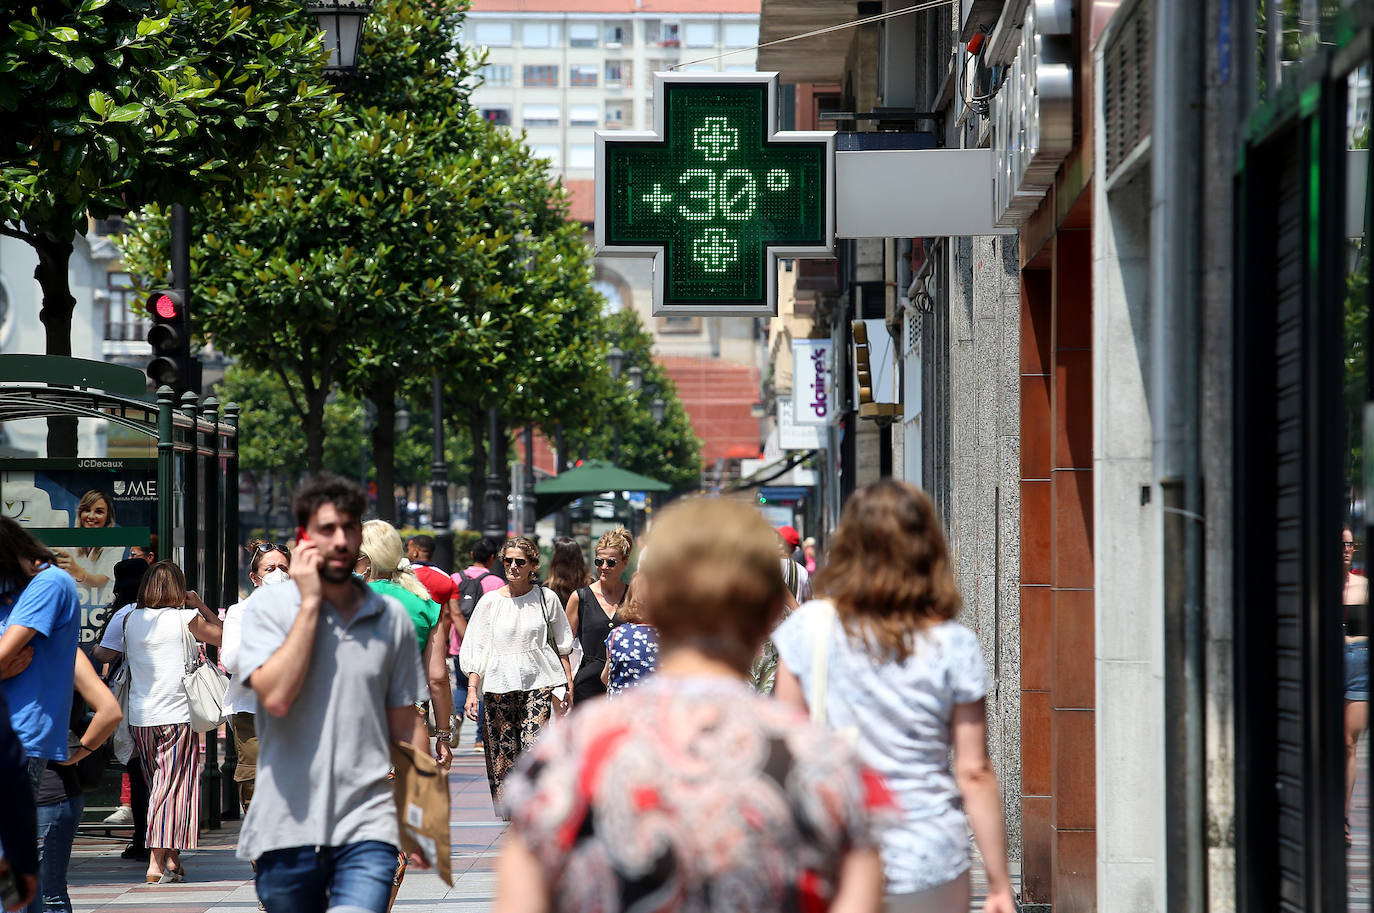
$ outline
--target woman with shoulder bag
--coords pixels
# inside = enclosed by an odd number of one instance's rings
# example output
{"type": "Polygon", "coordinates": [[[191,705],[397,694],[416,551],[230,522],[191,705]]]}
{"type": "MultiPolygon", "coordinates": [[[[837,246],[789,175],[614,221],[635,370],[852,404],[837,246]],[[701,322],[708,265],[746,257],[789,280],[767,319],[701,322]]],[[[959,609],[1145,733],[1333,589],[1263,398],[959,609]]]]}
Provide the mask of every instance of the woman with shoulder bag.
{"type": "Polygon", "coordinates": [[[163,560],[153,565],[143,578],[135,609],[128,614],[125,631],[126,659],[130,670],[129,725],[149,790],[149,807],[146,843],[151,853],[145,880],[152,885],[185,881],[179,851],[198,847],[199,776],[199,737],[192,725],[193,711],[184,681],[188,671],[186,631],[199,643],[219,645],[223,632],[218,618],[194,593],[188,593],[183,572],[174,562],[163,560]]]}
{"type": "Polygon", "coordinates": [[[522,753],[533,745],[555,708],[565,716],[573,705],[572,678],[568,657],[573,645],[572,629],[555,593],[533,582],[541,556],[532,541],[522,536],[508,540],[500,553],[509,583],[484,595],[476,606],[461,648],[460,662],[469,679],[464,713],[475,722],[480,693],[485,699],[484,755],[494,807],[499,815],[507,816],[502,791],[503,781],[522,753]],[[553,689],[566,685],[568,697],[561,701],[553,689]]]}
{"type": "Polygon", "coordinates": [[[1005,827],[998,783],[986,750],[985,696],[988,686],[986,664],[975,633],[954,621],[961,604],[940,519],[928,495],[912,484],[888,478],[855,492],[846,503],[824,567],[814,583],[820,598],[802,605],[772,635],[780,658],[774,696],[811,713],[813,719],[844,734],[864,765],[887,778],[901,814],[882,831],[881,846],[887,892],[886,913],[953,913],[970,909],[968,826],[980,849],[987,876],[986,913],[1014,913],[1015,903],[1008,877],[1005,827]]]}

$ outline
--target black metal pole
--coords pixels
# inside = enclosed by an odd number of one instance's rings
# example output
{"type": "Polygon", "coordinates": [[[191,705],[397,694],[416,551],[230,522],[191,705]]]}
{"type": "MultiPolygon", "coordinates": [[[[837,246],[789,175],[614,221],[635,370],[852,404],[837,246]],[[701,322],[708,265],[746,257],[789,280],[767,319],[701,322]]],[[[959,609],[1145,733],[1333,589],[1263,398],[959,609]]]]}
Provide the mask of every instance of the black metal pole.
{"type": "Polygon", "coordinates": [[[431,515],[435,541],[434,562],[447,573],[457,569],[454,563],[454,540],[450,516],[448,467],[446,462],[444,432],[443,385],[437,369],[432,376],[433,455],[431,482],[432,508],[431,515]]]}
{"type": "Polygon", "coordinates": [[[531,425],[526,424],[523,433],[523,442],[525,451],[524,480],[524,502],[522,506],[523,532],[526,536],[534,537],[537,522],[534,490],[533,443],[533,430],[531,425]]]}
{"type": "MultiPolygon", "coordinates": [[[[191,296],[190,255],[190,227],[189,208],[184,204],[172,204],[170,216],[170,264],[172,269],[174,290],[180,292],[190,315],[193,311],[191,296]]],[[[183,378],[186,389],[199,394],[202,390],[201,365],[193,349],[187,377],[183,378]]]]}
{"type": "MultiPolygon", "coordinates": [[[[567,458],[565,450],[565,442],[563,426],[560,422],[555,424],[556,461],[555,465],[556,473],[560,475],[567,470],[567,458]]],[[[571,526],[570,516],[566,506],[558,510],[555,517],[555,523],[556,537],[570,536],[571,526]]]]}
{"type": "Polygon", "coordinates": [[[507,507],[506,494],[504,488],[504,472],[497,465],[499,456],[505,449],[499,446],[498,439],[501,434],[498,408],[494,405],[488,409],[488,472],[487,476],[484,509],[484,535],[500,542],[505,539],[508,529],[507,507]]]}

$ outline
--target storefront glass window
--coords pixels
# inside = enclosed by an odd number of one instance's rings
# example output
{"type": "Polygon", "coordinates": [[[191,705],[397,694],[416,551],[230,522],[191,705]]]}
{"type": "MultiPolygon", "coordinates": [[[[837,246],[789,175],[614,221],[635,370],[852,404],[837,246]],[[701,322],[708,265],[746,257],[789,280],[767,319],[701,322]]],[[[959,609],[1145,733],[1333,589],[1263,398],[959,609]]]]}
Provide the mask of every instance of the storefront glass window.
{"type": "Polygon", "coordinates": [[[1256,0],[1254,7],[1255,101],[1261,103],[1272,100],[1283,87],[1294,79],[1303,62],[1313,57],[1324,47],[1330,47],[1342,41],[1348,31],[1350,0],[1256,0]]]}

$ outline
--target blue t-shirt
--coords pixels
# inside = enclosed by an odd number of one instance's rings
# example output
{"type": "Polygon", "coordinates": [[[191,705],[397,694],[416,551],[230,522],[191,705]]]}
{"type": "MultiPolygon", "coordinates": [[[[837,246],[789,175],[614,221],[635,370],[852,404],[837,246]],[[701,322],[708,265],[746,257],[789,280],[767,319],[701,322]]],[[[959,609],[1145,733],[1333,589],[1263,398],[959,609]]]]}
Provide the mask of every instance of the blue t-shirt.
{"type": "Polygon", "coordinates": [[[75,656],[79,638],[80,610],[76,583],[69,573],[54,565],[36,574],[14,601],[0,600],[0,636],[10,625],[21,625],[37,631],[29,643],[35,652],[30,665],[18,676],[0,681],[10,708],[10,721],[28,756],[61,761],[67,759],[67,732],[73,692],[75,656]]]}

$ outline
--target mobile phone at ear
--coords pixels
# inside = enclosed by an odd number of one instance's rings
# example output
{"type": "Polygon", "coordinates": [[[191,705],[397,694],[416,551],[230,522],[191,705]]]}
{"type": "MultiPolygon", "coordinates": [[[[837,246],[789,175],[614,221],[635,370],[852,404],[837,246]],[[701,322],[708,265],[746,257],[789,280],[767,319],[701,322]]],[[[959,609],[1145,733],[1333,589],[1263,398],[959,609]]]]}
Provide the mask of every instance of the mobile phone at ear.
{"type": "Polygon", "coordinates": [[[304,542],[309,541],[305,526],[298,526],[296,532],[296,538],[297,542],[304,542]]]}

